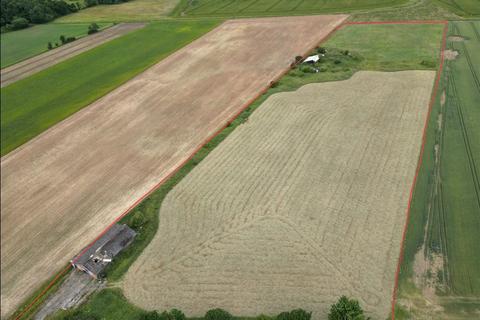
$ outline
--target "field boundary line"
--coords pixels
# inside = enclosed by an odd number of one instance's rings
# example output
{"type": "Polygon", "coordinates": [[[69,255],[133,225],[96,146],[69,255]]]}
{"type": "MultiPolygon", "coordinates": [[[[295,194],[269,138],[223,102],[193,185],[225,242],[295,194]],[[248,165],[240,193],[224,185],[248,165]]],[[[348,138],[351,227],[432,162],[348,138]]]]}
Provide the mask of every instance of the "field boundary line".
{"type": "MultiPolygon", "coordinates": [[[[242,113],[251,106],[251,104],[264,94],[270,89],[272,83],[276,82],[289,72],[294,65],[290,65],[282,71],[269,82],[255,95],[240,107],[238,111],[233,114],[228,120],[211,135],[196,147],[192,153],[173,168],[170,172],[148,191],[130,206],[119,216],[115,219],[93,240],[70,262],[75,263],[88,249],[92,247],[94,243],[113,227],[113,226],[127,215],[144,200],[159,188],[172,177],[182,168],[207,144],[222,132],[226,128],[242,113]]],[[[61,270],[55,277],[39,295],[23,310],[13,319],[19,320],[32,308],[33,308],[38,300],[47,293],[50,288],[69,270],[74,267],[70,265],[61,270]]],[[[311,47],[306,50],[302,55],[303,58],[306,58],[310,52],[314,50],[317,46],[326,41],[338,30],[346,23],[346,19],[350,16],[346,15],[344,19],[335,27],[311,47]]],[[[210,31],[211,32],[230,19],[223,22],[215,28],[210,31]]]]}
{"type": "MultiPolygon", "coordinates": [[[[406,213],[406,220],[404,225],[400,247],[400,253],[398,259],[392,296],[391,305],[391,320],[395,320],[395,308],[398,290],[399,276],[402,262],[403,262],[405,242],[409,221],[414,190],[418,176],[422,163],[425,147],[428,126],[432,109],[435,102],[444,64],[444,54],[446,43],[448,28],[448,22],[447,20],[435,22],[437,20],[427,21],[427,24],[444,24],[442,39],[440,49],[440,61],[432,91],[431,98],[428,107],[427,115],[423,129],[422,138],[422,142],[415,173],[412,184],[410,189],[408,203],[406,213]]],[[[421,24],[417,21],[412,21],[412,24],[421,24]]],[[[363,24],[370,24],[368,23],[360,23],[363,24]]]]}

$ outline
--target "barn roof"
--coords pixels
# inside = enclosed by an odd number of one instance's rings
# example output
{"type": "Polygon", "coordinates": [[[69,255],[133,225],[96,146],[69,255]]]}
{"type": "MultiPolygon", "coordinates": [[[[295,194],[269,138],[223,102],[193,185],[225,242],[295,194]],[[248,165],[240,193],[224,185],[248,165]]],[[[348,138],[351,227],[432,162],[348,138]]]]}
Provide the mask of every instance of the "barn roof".
{"type": "Polygon", "coordinates": [[[104,269],[107,264],[123,249],[131,243],[136,234],[135,231],[130,228],[126,225],[115,224],[88,248],[83,254],[81,253],[71,260],[73,265],[81,265],[88,269],[92,273],[97,274],[104,269]]]}

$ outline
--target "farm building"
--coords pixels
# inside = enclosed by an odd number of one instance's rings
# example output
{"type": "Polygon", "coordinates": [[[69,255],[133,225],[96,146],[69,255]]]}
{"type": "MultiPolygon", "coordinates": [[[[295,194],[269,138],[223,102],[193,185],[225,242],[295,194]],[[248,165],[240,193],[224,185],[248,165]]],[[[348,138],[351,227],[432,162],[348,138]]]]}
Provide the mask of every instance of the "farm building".
{"type": "Polygon", "coordinates": [[[111,262],[113,258],[131,243],[136,235],[135,231],[130,228],[126,225],[115,224],[103,235],[92,244],[86,251],[82,250],[82,252],[76,256],[71,261],[72,266],[87,273],[94,278],[97,279],[102,270],[111,262]]]}

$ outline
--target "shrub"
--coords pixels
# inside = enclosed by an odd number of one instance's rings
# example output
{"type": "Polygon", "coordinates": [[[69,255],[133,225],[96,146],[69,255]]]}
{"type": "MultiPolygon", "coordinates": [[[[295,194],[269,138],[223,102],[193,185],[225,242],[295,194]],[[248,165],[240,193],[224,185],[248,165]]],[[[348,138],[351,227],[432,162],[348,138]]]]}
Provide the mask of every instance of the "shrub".
{"type": "Polygon", "coordinates": [[[303,59],[303,57],[299,55],[298,54],[295,58],[295,63],[298,63],[302,61],[303,59]]]}
{"type": "Polygon", "coordinates": [[[204,317],[205,320],[230,320],[233,318],[231,314],[223,309],[217,308],[218,309],[214,309],[207,311],[204,317]]]}
{"type": "Polygon", "coordinates": [[[170,312],[170,313],[173,317],[174,320],[186,320],[186,317],[184,313],[180,310],[176,309],[172,309],[170,312]]]}
{"type": "Polygon", "coordinates": [[[276,318],[276,320],[310,320],[312,312],[308,312],[302,309],[295,309],[289,312],[283,312],[279,314],[276,318]]]}
{"type": "Polygon", "coordinates": [[[29,25],[29,23],[27,19],[19,17],[15,17],[17,18],[14,18],[9,26],[9,29],[12,30],[17,30],[27,28],[29,25]]]}
{"type": "Polygon", "coordinates": [[[335,61],[334,59],[334,64],[339,64],[343,61],[337,59],[335,61]]]}
{"type": "Polygon", "coordinates": [[[98,32],[99,28],[99,26],[95,23],[91,23],[88,28],[88,34],[92,34],[98,32]]]}
{"type": "Polygon", "coordinates": [[[318,47],[317,49],[317,53],[321,54],[325,54],[326,53],[326,49],[322,47],[318,47]]]}
{"type": "Polygon", "coordinates": [[[66,43],[66,37],[63,35],[61,35],[59,39],[60,39],[61,43],[64,44],[66,43]]]}
{"type": "Polygon", "coordinates": [[[360,306],[358,301],[353,299],[349,299],[345,296],[342,296],[336,303],[332,305],[330,311],[328,315],[328,320],[368,320],[360,306]]]}
{"type": "Polygon", "coordinates": [[[48,50],[54,49],[53,48],[52,43],[50,42],[48,42],[47,46],[48,50]]]}

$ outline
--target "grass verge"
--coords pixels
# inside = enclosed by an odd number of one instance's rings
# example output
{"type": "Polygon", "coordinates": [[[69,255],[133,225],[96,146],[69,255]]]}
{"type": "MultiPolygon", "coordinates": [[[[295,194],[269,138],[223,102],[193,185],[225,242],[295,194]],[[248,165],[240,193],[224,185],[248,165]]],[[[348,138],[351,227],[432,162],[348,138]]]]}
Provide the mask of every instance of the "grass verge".
{"type": "MultiPolygon", "coordinates": [[[[406,25],[382,25],[368,26],[356,25],[346,27],[340,30],[328,41],[324,45],[326,55],[315,65],[300,65],[295,67],[253,103],[213,139],[197,152],[180,170],[158,189],[154,192],[121,221],[128,224],[137,231],[138,235],[130,247],[118,256],[106,271],[107,278],[112,286],[116,286],[130,266],[149,243],[155,234],[160,220],[159,211],[161,204],[167,193],[236,128],[248,119],[251,113],[255,111],[269,96],[275,93],[295,90],[308,83],[341,80],[347,79],[355,72],[361,70],[372,70],[393,71],[423,68],[435,70],[439,51],[439,45],[442,35],[442,25],[418,25],[414,26],[406,25]],[[370,46],[373,40],[379,41],[378,47],[383,48],[382,56],[368,56],[378,49],[370,46]],[[413,56],[408,56],[412,63],[406,63],[402,57],[402,50],[405,56],[413,45],[417,47],[413,56]],[[424,59],[435,62],[433,64],[421,65],[424,59]]],[[[91,316],[101,319],[137,319],[145,313],[128,302],[119,288],[107,288],[91,296],[87,302],[73,311],[62,311],[53,316],[55,320],[66,319],[76,312],[87,316],[91,316]]],[[[317,52],[324,52],[323,48],[317,48],[317,52]]]]}
{"type": "Polygon", "coordinates": [[[1,89],[1,155],[4,155],[36,136],[50,127],[91,103],[182,47],[214,28],[220,21],[214,20],[188,21],[167,20],[160,22],[152,23],[144,28],[111,41],[1,89]]]}

